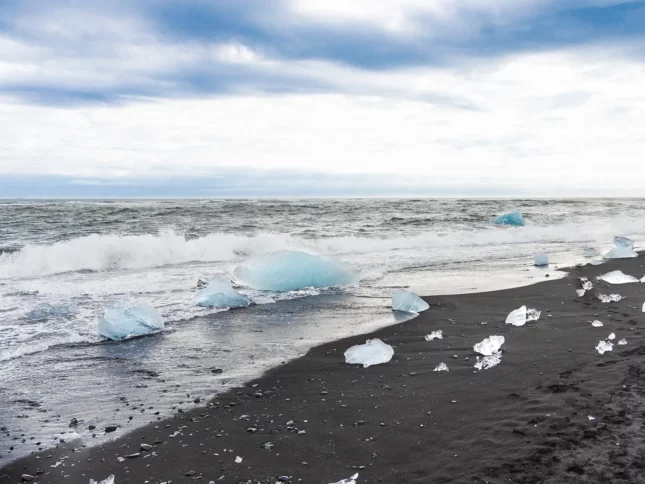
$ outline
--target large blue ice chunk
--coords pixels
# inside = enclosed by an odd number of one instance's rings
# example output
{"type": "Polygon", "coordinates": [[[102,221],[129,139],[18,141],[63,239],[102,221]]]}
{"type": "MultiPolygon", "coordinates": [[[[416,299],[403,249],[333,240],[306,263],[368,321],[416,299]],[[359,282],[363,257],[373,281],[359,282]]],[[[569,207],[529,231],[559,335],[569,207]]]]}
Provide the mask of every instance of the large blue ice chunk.
{"type": "Polygon", "coordinates": [[[417,313],[427,310],[429,307],[428,303],[427,303],[418,296],[412,292],[401,289],[398,289],[395,293],[392,300],[392,310],[408,312],[417,313]]]}
{"type": "Polygon", "coordinates": [[[46,303],[38,306],[27,313],[27,319],[32,320],[38,320],[53,317],[60,317],[75,315],[78,311],[77,307],[73,304],[68,305],[66,304],[50,304],[46,303]]]}
{"type": "Polygon", "coordinates": [[[281,250],[250,259],[235,269],[234,274],[236,281],[256,289],[276,291],[287,291],[313,287],[318,288],[353,284],[358,282],[359,278],[357,273],[348,265],[336,260],[324,258],[314,255],[298,251],[281,250]]]}
{"type": "Polygon", "coordinates": [[[102,318],[99,319],[98,328],[99,334],[107,338],[117,341],[139,336],[156,333],[164,330],[164,322],[158,311],[148,303],[144,301],[121,301],[106,310],[102,318]]]}
{"type": "Polygon", "coordinates": [[[219,308],[231,308],[248,307],[250,304],[250,298],[236,292],[230,284],[217,277],[209,282],[207,286],[199,290],[195,295],[195,302],[197,306],[219,308]]]}
{"type": "Polygon", "coordinates": [[[492,221],[493,224],[502,225],[523,226],[525,225],[525,221],[521,212],[519,211],[515,211],[495,217],[492,221]]]}
{"type": "Polygon", "coordinates": [[[638,257],[638,253],[633,249],[634,241],[626,237],[616,236],[614,239],[615,248],[608,252],[604,257],[606,259],[633,258],[638,257]]]}

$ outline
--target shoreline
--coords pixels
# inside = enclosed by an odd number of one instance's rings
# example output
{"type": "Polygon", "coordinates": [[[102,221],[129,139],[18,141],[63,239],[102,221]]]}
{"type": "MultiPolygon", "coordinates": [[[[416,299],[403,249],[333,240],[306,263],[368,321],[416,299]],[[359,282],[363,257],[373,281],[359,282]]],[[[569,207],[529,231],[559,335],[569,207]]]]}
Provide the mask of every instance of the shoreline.
{"type": "Polygon", "coordinates": [[[116,475],[116,483],[131,482],[275,482],[281,476],[290,477],[286,482],[334,482],[359,472],[359,482],[516,482],[589,482],[590,476],[622,482],[637,482],[645,476],[634,461],[645,449],[627,430],[642,420],[637,414],[639,386],[636,376],[643,366],[637,362],[643,343],[640,283],[615,286],[596,284],[628,298],[606,305],[590,294],[576,298],[577,276],[591,277],[616,269],[639,276],[644,272],[638,258],[570,268],[566,277],[501,291],[424,298],[432,307],[418,317],[365,335],[354,336],[314,347],[304,356],[268,371],[262,377],[217,396],[210,404],[134,430],[116,440],[94,447],[73,449],[71,444],[13,461],[0,470],[0,479],[19,483],[23,474],[35,476],[34,482],[86,482],[116,475]],[[344,364],[343,352],[350,346],[377,336],[393,346],[396,354],[390,363],[364,369],[344,364]],[[505,335],[504,355],[500,366],[475,373],[472,345],[493,334],[505,335]],[[515,328],[503,324],[508,312],[524,304],[543,312],[537,323],[515,328]],[[629,342],[626,346],[615,346],[613,352],[600,355],[593,348],[612,331],[629,342]],[[422,336],[441,328],[445,339],[426,342],[422,336]],[[435,365],[446,362],[450,372],[433,372],[435,365]],[[600,318],[606,326],[596,329],[587,321],[600,318]],[[583,458],[598,451],[591,463],[583,458]],[[153,447],[142,451],[142,442],[153,447]]]}

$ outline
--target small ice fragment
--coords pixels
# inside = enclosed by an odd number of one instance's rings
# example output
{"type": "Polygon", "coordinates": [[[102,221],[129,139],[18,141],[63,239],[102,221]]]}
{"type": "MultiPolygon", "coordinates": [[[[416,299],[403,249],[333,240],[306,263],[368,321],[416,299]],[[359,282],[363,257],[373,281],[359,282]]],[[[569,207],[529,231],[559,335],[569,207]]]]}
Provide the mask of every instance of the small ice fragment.
{"type": "Polygon", "coordinates": [[[591,323],[593,327],[602,327],[603,325],[603,323],[602,322],[598,320],[595,320],[591,323]]]}
{"type": "Polygon", "coordinates": [[[449,371],[449,369],[447,365],[445,363],[441,362],[440,364],[435,367],[433,371],[436,372],[445,371],[449,371]]]}
{"type": "Polygon", "coordinates": [[[608,337],[607,339],[610,340],[614,340],[616,338],[615,333],[611,333],[608,337]]]}
{"type": "Polygon", "coordinates": [[[502,336],[497,336],[493,335],[474,345],[473,348],[474,351],[484,356],[490,356],[498,352],[505,341],[505,338],[502,336]]]}
{"type": "Polygon", "coordinates": [[[50,304],[46,303],[38,306],[27,313],[27,319],[32,320],[38,320],[50,317],[60,317],[73,315],[77,313],[78,311],[77,307],[73,304],[68,305],[64,304],[50,304]]]}
{"type": "Polygon", "coordinates": [[[429,308],[429,304],[412,292],[401,289],[398,289],[395,293],[392,299],[392,310],[399,311],[417,313],[427,310],[429,308]]]}
{"type": "Polygon", "coordinates": [[[540,267],[547,266],[549,265],[549,261],[548,256],[549,255],[541,253],[539,254],[535,254],[534,257],[534,265],[540,267]]]}
{"type": "Polygon", "coordinates": [[[581,277],[580,279],[582,286],[583,289],[587,291],[593,289],[593,285],[591,281],[590,281],[585,277],[581,277]]]}
{"type": "Polygon", "coordinates": [[[620,345],[627,345],[627,343],[626,339],[622,339],[620,340],[619,340],[617,344],[620,345]]]}
{"type": "Polygon", "coordinates": [[[98,330],[99,334],[107,338],[117,341],[143,335],[156,333],[164,330],[164,322],[158,311],[148,303],[144,301],[120,301],[120,302],[108,308],[100,319],[98,325],[98,330]]]}
{"type": "Polygon", "coordinates": [[[195,295],[195,302],[197,306],[220,308],[234,308],[247,307],[251,304],[249,298],[236,292],[229,283],[218,277],[216,277],[209,282],[207,286],[199,290],[195,295]]]}
{"type": "Polygon", "coordinates": [[[578,289],[577,288],[576,293],[578,297],[583,297],[585,294],[585,289],[578,289]]]}
{"type": "Polygon", "coordinates": [[[600,259],[596,259],[598,260],[592,260],[590,263],[590,264],[595,265],[600,265],[604,263],[604,261],[600,259]]]}
{"type": "Polygon", "coordinates": [[[99,482],[92,479],[90,479],[89,484],[114,484],[115,482],[115,477],[114,475],[110,475],[104,480],[99,482]]]}
{"type": "Polygon", "coordinates": [[[618,236],[614,238],[614,242],[615,248],[605,255],[605,259],[630,258],[638,257],[638,253],[634,251],[633,247],[634,243],[632,240],[626,237],[618,237],[618,236]]]}
{"type": "Polygon", "coordinates": [[[479,370],[486,370],[498,365],[501,361],[502,355],[501,351],[500,351],[488,356],[478,357],[474,367],[479,370]]]}
{"type": "Polygon", "coordinates": [[[237,456],[235,459],[235,463],[239,464],[242,463],[243,460],[242,457],[237,456]]]}
{"type": "Polygon", "coordinates": [[[585,249],[584,247],[583,253],[584,257],[596,257],[600,255],[598,251],[595,248],[587,247],[585,249]]]}
{"type": "Polygon", "coordinates": [[[601,302],[606,303],[617,302],[621,300],[623,298],[618,294],[614,294],[608,295],[600,294],[599,293],[598,298],[601,302]]]}
{"type": "Polygon", "coordinates": [[[512,311],[507,317],[505,323],[507,324],[511,324],[515,326],[522,326],[526,323],[527,315],[527,310],[526,306],[522,306],[517,309],[512,311]]]}
{"type": "Polygon", "coordinates": [[[539,311],[533,308],[529,308],[528,310],[527,308],[527,315],[526,320],[527,322],[536,321],[538,320],[541,314],[541,311],[539,311]]]}
{"type": "Polygon", "coordinates": [[[591,422],[592,421],[596,420],[595,417],[591,416],[588,416],[588,418],[591,422]]]}
{"type": "Polygon", "coordinates": [[[613,349],[613,345],[611,342],[607,341],[600,341],[598,345],[597,345],[595,349],[597,350],[599,354],[603,354],[606,352],[612,351],[613,349]]]}
{"type": "Polygon", "coordinates": [[[443,339],[442,330],[437,330],[439,331],[435,331],[425,336],[425,340],[427,341],[431,341],[435,339],[443,339]]]}
{"type": "Polygon", "coordinates": [[[633,248],[634,244],[633,240],[629,238],[621,236],[615,236],[614,239],[614,245],[618,248],[633,248]]]}
{"type": "Polygon", "coordinates": [[[525,226],[525,221],[521,212],[516,210],[512,212],[495,217],[492,221],[493,224],[500,225],[525,226]]]}
{"type": "Polygon", "coordinates": [[[639,282],[638,278],[628,275],[624,274],[621,270],[616,270],[602,275],[596,279],[602,280],[611,284],[623,284],[628,283],[639,282]]]}
{"type": "Polygon", "coordinates": [[[392,347],[379,339],[370,339],[372,340],[367,340],[365,344],[352,346],[344,354],[347,364],[362,364],[364,368],[371,366],[389,362],[393,356],[394,352],[392,347]]]}
{"type": "Polygon", "coordinates": [[[331,484],[356,484],[359,474],[357,473],[355,474],[349,478],[345,479],[342,480],[331,484]]]}
{"type": "Polygon", "coordinates": [[[334,259],[325,258],[299,251],[281,250],[250,259],[245,262],[234,270],[234,275],[237,281],[256,289],[276,291],[292,291],[312,287],[316,288],[355,284],[359,279],[358,273],[350,266],[334,259]]]}

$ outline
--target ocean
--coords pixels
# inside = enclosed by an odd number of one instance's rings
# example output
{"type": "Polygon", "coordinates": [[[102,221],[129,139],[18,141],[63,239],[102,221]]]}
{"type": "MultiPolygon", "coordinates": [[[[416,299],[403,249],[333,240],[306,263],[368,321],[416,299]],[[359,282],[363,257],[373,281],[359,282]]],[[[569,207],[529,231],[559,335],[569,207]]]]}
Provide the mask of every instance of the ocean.
{"type": "Polygon", "coordinates": [[[392,312],[389,306],[393,291],[402,286],[423,295],[486,291],[530,284],[560,274],[553,269],[590,261],[582,253],[589,246],[603,253],[610,249],[615,235],[630,236],[638,246],[645,238],[645,201],[638,199],[517,200],[387,199],[323,200],[9,200],[0,202],[0,465],[33,451],[76,439],[88,446],[148,423],[204,403],[216,393],[260,375],[263,371],[303,354],[313,345],[401,322],[406,317],[392,312]],[[193,299],[198,279],[220,274],[230,278],[235,268],[247,258],[282,249],[298,250],[340,259],[360,272],[360,282],[353,286],[283,292],[258,291],[236,284],[236,290],[249,296],[255,304],[248,308],[228,311],[198,308],[193,299]],[[97,321],[108,306],[124,298],[145,299],[159,310],[167,324],[164,333],[117,343],[104,341],[97,333],[97,321]],[[72,315],[30,319],[26,314],[44,304],[74,305],[79,310],[72,315]],[[491,217],[516,209],[525,213],[526,227],[493,226],[491,217]],[[547,252],[552,264],[547,268],[533,268],[533,254],[547,252]],[[118,425],[118,432],[104,434],[105,425],[118,425]]]}

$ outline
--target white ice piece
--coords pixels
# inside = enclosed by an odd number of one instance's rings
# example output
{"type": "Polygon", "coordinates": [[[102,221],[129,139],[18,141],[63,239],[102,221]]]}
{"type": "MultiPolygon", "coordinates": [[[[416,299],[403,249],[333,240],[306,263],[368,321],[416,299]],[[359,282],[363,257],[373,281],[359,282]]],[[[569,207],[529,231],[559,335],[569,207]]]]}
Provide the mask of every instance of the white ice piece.
{"type": "Polygon", "coordinates": [[[357,473],[350,477],[351,478],[344,479],[335,483],[330,483],[333,484],[356,484],[357,478],[358,480],[359,474],[357,473]]]}
{"type": "Polygon", "coordinates": [[[644,303],[642,308],[642,312],[645,312],[645,303],[644,303]]]}
{"type": "Polygon", "coordinates": [[[611,333],[608,337],[607,339],[610,340],[614,340],[616,337],[615,333],[611,333]]]}
{"type": "Polygon", "coordinates": [[[621,284],[639,282],[639,281],[636,277],[624,274],[621,270],[615,270],[600,276],[596,279],[602,280],[611,284],[621,284]]]}
{"type": "Polygon", "coordinates": [[[578,289],[577,288],[576,293],[578,297],[583,297],[585,294],[585,289],[578,289]]]}
{"type": "Polygon", "coordinates": [[[534,255],[534,265],[539,267],[548,266],[549,264],[549,259],[547,254],[541,253],[539,253],[534,255]]]}
{"type": "Polygon", "coordinates": [[[198,290],[195,296],[195,302],[197,306],[219,308],[233,308],[248,307],[250,304],[250,299],[242,294],[237,293],[229,283],[218,277],[211,280],[205,288],[198,290]]]}
{"type": "Polygon", "coordinates": [[[502,336],[493,335],[485,339],[478,343],[473,346],[473,350],[481,355],[486,356],[490,356],[498,352],[505,341],[505,338],[502,336]]]}
{"type": "Polygon", "coordinates": [[[591,422],[592,421],[596,420],[595,417],[591,416],[588,416],[588,418],[591,422]]]}
{"type": "Polygon", "coordinates": [[[522,306],[517,309],[512,311],[507,317],[505,323],[510,324],[514,326],[522,326],[531,321],[535,321],[539,319],[541,312],[533,308],[526,309],[526,306],[522,306]]]}
{"type": "Polygon", "coordinates": [[[352,346],[344,354],[347,364],[361,364],[366,368],[370,366],[389,362],[393,356],[394,352],[393,348],[379,339],[370,339],[372,340],[367,340],[365,344],[352,346]]]}
{"type": "Polygon", "coordinates": [[[502,355],[501,350],[489,356],[478,357],[474,367],[479,370],[486,370],[498,365],[501,361],[502,355]]]}
{"type": "Polygon", "coordinates": [[[581,277],[580,279],[582,286],[583,289],[587,291],[593,289],[593,285],[591,281],[590,281],[585,277],[581,277]]]}
{"type": "Polygon", "coordinates": [[[92,479],[90,479],[89,484],[114,484],[115,482],[115,476],[113,475],[111,475],[106,478],[106,479],[99,482],[92,479]]]}
{"type": "Polygon", "coordinates": [[[428,303],[423,300],[414,293],[403,289],[398,289],[395,293],[392,299],[392,309],[398,311],[417,313],[427,310],[429,307],[428,303]]]}
{"type": "Polygon", "coordinates": [[[38,306],[27,313],[27,319],[32,320],[38,320],[53,317],[60,317],[75,315],[78,311],[77,307],[73,304],[50,304],[46,303],[38,306]]]}
{"type": "Polygon", "coordinates": [[[120,302],[108,308],[98,323],[98,330],[99,334],[107,338],[117,341],[143,335],[156,333],[164,330],[164,322],[158,311],[148,303],[144,301],[120,301],[120,302]]]}
{"type": "Polygon", "coordinates": [[[626,339],[622,339],[620,340],[619,340],[617,344],[620,345],[627,345],[627,343],[626,339]]]}
{"type": "Polygon", "coordinates": [[[599,354],[604,354],[605,352],[609,352],[613,350],[613,345],[611,342],[607,341],[600,341],[598,345],[594,348],[598,351],[599,354]]]}
{"type": "Polygon", "coordinates": [[[614,242],[615,248],[605,255],[605,259],[631,258],[638,257],[638,253],[634,251],[633,247],[634,243],[632,240],[626,237],[620,237],[618,236],[614,238],[614,242]]]}
{"type": "Polygon", "coordinates": [[[235,459],[235,463],[239,464],[242,463],[243,459],[242,457],[238,456],[235,459]]]}
{"type": "Polygon", "coordinates": [[[435,339],[443,339],[442,329],[437,331],[435,331],[425,336],[425,340],[427,341],[431,341],[435,339]]]}
{"type": "Polygon", "coordinates": [[[433,372],[449,371],[449,369],[447,365],[444,363],[442,362],[434,368],[433,372]]]}
{"type": "Polygon", "coordinates": [[[603,325],[603,323],[602,322],[598,320],[595,320],[591,323],[593,327],[602,327],[603,325]]]}
{"type": "Polygon", "coordinates": [[[282,250],[273,252],[247,260],[233,271],[237,281],[255,289],[277,291],[289,291],[302,289],[310,287],[319,288],[353,284],[358,282],[359,277],[352,267],[337,260],[325,258],[299,251],[282,250]]]}
{"type": "Polygon", "coordinates": [[[529,308],[528,310],[527,308],[527,316],[526,318],[527,322],[536,321],[540,318],[541,312],[533,308],[529,308]]]}
{"type": "Polygon", "coordinates": [[[617,302],[621,300],[622,298],[623,297],[618,294],[612,294],[610,295],[600,294],[599,293],[598,298],[601,302],[606,303],[617,302]]]}

